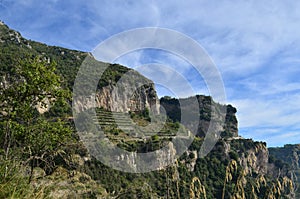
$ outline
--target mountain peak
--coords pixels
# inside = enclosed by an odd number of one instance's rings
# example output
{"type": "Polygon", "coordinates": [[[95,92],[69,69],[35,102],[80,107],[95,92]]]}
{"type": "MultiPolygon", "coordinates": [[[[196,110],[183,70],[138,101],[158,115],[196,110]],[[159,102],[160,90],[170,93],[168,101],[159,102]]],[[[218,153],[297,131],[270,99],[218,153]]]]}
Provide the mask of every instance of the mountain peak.
{"type": "Polygon", "coordinates": [[[19,44],[22,43],[24,39],[22,37],[20,33],[16,31],[9,28],[4,22],[0,20],[0,41],[1,43],[6,42],[10,42],[8,43],[15,42],[19,44]]]}

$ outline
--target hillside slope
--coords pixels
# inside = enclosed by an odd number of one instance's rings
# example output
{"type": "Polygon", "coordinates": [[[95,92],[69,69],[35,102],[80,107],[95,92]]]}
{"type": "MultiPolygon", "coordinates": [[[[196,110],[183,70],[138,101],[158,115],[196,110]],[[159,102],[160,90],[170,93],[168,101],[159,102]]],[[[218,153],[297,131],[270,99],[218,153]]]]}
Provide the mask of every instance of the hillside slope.
{"type": "Polygon", "coordinates": [[[293,144],[289,144],[282,147],[275,147],[269,148],[270,155],[273,159],[274,158],[273,162],[278,165],[284,169],[288,169],[292,176],[296,186],[295,188],[296,196],[300,196],[300,187],[299,189],[300,181],[300,146],[299,144],[291,145],[293,144]]]}
{"type": "MultiPolygon", "coordinates": [[[[132,70],[121,65],[99,62],[94,60],[99,67],[108,67],[98,84],[96,98],[96,115],[92,122],[99,124],[109,140],[119,147],[132,152],[132,154],[154,151],[168,144],[176,136],[176,132],[181,129],[185,132],[192,128],[197,130],[197,135],[185,153],[173,164],[160,170],[146,173],[128,173],[115,170],[105,165],[90,154],[88,149],[83,145],[73,124],[70,97],[65,99],[70,103],[52,107],[43,114],[35,113],[35,118],[44,119],[51,128],[38,129],[26,124],[20,120],[13,121],[18,128],[8,128],[15,134],[11,134],[4,128],[0,128],[1,148],[6,149],[7,145],[1,141],[8,139],[6,135],[18,135],[13,137],[15,141],[9,156],[5,154],[5,150],[0,150],[0,185],[1,189],[0,198],[120,198],[289,198],[294,198],[293,186],[288,170],[283,171],[281,166],[269,160],[269,153],[265,143],[238,137],[237,122],[235,115],[236,109],[230,105],[221,105],[213,101],[212,97],[196,96],[198,100],[199,112],[194,113],[199,116],[199,121],[191,121],[187,123],[180,124],[180,108],[193,111],[195,107],[179,107],[177,99],[161,98],[160,103],[166,111],[168,117],[162,129],[155,135],[140,132],[131,127],[130,122],[136,126],[146,126],[152,121],[149,112],[149,107],[154,104],[159,104],[155,89],[152,81],[135,72],[134,80],[142,79],[149,83],[132,95],[126,91],[115,94],[116,82],[127,72],[132,70]],[[27,157],[32,153],[31,146],[23,145],[29,142],[23,138],[24,131],[28,133],[32,146],[38,145],[44,147],[48,141],[47,137],[63,129],[52,125],[64,120],[72,132],[68,140],[62,143],[62,137],[54,137],[55,143],[62,144],[61,151],[50,148],[41,152],[41,159],[51,161],[51,168],[37,157],[34,161],[28,161],[27,157]],[[222,108],[226,108],[225,123],[215,128],[222,136],[207,156],[201,158],[200,153],[208,123],[212,120],[217,123],[221,115],[217,113],[222,108]],[[35,142],[35,138],[45,131],[49,132],[40,138],[43,141],[35,142]],[[45,156],[48,150],[56,151],[51,156],[45,156]],[[124,120],[124,115],[131,117],[130,121],[124,120]],[[34,136],[29,133],[40,132],[34,136]],[[117,124],[116,117],[120,119],[117,124]],[[28,153],[23,152],[27,149],[28,153]]],[[[0,23],[0,93],[4,92],[8,85],[12,83],[9,78],[16,66],[20,64],[20,60],[38,57],[41,62],[49,63],[56,62],[56,73],[62,78],[61,87],[71,93],[76,75],[81,64],[89,54],[84,52],[70,50],[59,47],[55,47],[24,39],[19,33],[8,28],[5,24],[0,23]]],[[[82,103],[81,111],[87,111],[95,107],[89,106],[88,99],[84,98],[74,103],[82,103]]],[[[135,155],[123,157],[130,168],[135,168],[134,159],[135,155]]],[[[7,114],[1,111],[0,125],[12,123],[5,120],[7,114]]],[[[167,156],[171,156],[177,151],[174,147],[167,156]]],[[[6,101],[0,101],[0,106],[4,105],[6,101]]],[[[162,156],[161,161],[167,158],[162,156]]]]}
{"type": "MultiPolygon", "coordinates": [[[[18,62],[26,57],[35,56],[39,56],[48,62],[55,62],[57,65],[57,71],[63,78],[63,85],[71,91],[73,90],[73,86],[78,70],[82,63],[88,56],[92,59],[89,53],[71,50],[59,47],[50,46],[25,39],[17,32],[8,28],[9,27],[2,23],[0,25],[0,61],[0,76],[5,79],[5,75],[9,74],[18,62]]],[[[143,110],[158,102],[153,82],[136,72],[132,72],[132,81],[143,81],[149,83],[138,90],[133,96],[128,96],[132,93],[120,92],[116,91],[116,82],[120,79],[122,75],[133,70],[117,64],[109,64],[97,61],[95,67],[107,67],[107,68],[99,79],[96,102],[98,107],[103,107],[109,110],[116,111],[132,111],[143,110]],[[125,103],[118,103],[122,101],[125,103]]],[[[84,104],[88,104],[85,99],[81,99],[84,104]]],[[[127,87],[126,82],[125,83],[124,87],[127,87]]]]}

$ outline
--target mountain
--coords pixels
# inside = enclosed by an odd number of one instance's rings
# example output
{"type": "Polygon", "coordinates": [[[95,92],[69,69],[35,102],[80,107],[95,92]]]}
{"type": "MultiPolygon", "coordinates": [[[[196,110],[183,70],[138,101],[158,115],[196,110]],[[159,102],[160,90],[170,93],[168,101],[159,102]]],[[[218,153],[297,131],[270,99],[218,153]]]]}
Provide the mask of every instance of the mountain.
{"type": "MultiPolygon", "coordinates": [[[[199,95],[183,99],[176,99],[169,97],[158,99],[153,82],[135,71],[124,66],[97,61],[88,53],[43,44],[25,39],[19,33],[0,22],[0,102],[1,110],[0,129],[1,145],[0,156],[0,183],[1,189],[0,198],[159,198],[295,198],[291,170],[274,157],[270,158],[266,143],[243,138],[238,135],[238,122],[235,114],[237,110],[231,105],[221,105],[208,96],[199,95]],[[115,162],[122,162],[124,167],[129,168],[133,171],[139,171],[136,163],[138,153],[155,152],[165,146],[169,146],[166,156],[161,155],[157,162],[145,162],[145,166],[153,165],[161,170],[144,173],[131,173],[115,170],[99,161],[88,146],[84,144],[83,134],[89,135],[86,139],[94,140],[94,129],[95,123],[100,125],[105,134],[106,138],[120,148],[128,151],[133,155],[112,157],[115,162]],[[56,98],[41,98],[39,102],[48,103],[45,110],[37,112],[35,106],[25,107],[32,111],[28,118],[19,117],[22,110],[6,106],[10,99],[23,102],[11,93],[33,95],[43,94],[43,92],[33,88],[41,88],[35,82],[41,82],[50,86],[50,82],[44,82],[35,76],[39,71],[26,71],[32,64],[44,69],[43,64],[46,68],[55,62],[55,74],[50,73],[53,77],[60,76],[60,86],[53,87],[67,95],[60,95],[56,98]],[[96,91],[91,95],[84,89],[75,96],[75,101],[71,101],[70,94],[75,86],[85,86],[90,77],[83,76],[77,85],[74,81],[81,65],[87,59],[100,69],[106,68],[98,83],[96,91]],[[184,142],[191,139],[191,132],[196,135],[191,144],[181,157],[166,168],[163,164],[167,159],[174,157],[179,150],[170,143],[178,133],[181,132],[179,141],[184,142]],[[73,102],[79,117],[96,108],[96,112],[91,121],[75,129],[71,106],[73,102]],[[209,153],[203,157],[201,151],[210,122],[212,125],[213,138],[216,142],[209,153]],[[131,94],[126,88],[139,81],[146,83],[131,94]],[[151,110],[157,114],[165,111],[167,118],[156,121],[151,114],[151,110]],[[117,83],[130,72],[132,79],[125,79],[120,88],[117,83]],[[165,121],[157,133],[153,133],[157,126],[161,125],[161,121],[165,121]],[[184,111],[188,119],[183,122],[181,118],[184,111]],[[8,90],[16,84],[18,90],[8,90]],[[66,103],[59,103],[59,97],[66,103]],[[148,126],[147,131],[142,130],[148,126]],[[196,115],[196,118],[189,115],[196,115]]],[[[97,79],[97,72],[93,75],[97,79]]],[[[280,155],[277,159],[284,159],[280,155]]]]}
{"type": "Polygon", "coordinates": [[[288,145],[284,145],[284,147],[273,147],[269,148],[269,152],[271,157],[271,160],[276,164],[285,169],[289,167],[289,172],[291,172],[291,175],[293,179],[296,183],[295,191],[298,197],[300,195],[300,191],[299,187],[300,183],[300,165],[299,167],[300,161],[300,145],[298,144],[293,145],[291,144],[286,144],[288,145]]]}
{"type": "Polygon", "coordinates": [[[219,125],[215,127],[218,131],[222,132],[222,137],[228,136],[231,137],[238,137],[238,122],[235,113],[237,112],[236,108],[232,107],[232,105],[222,105],[215,102],[213,100],[210,96],[196,95],[197,103],[193,103],[192,97],[180,99],[177,99],[168,97],[164,97],[160,99],[160,103],[162,108],[164,108],[166,112],[168,117],[174,121],[181,121],[181,110],[188,112],[194,112],[195,110],[199,110],[199,117],[188,120],[183,125],[191,129],[195,128],[195,124],[199,123],[197,127],[197,135],[201,137],[206,135],[205,134],[208,130],[209,124],[211,120],[217,121],[220,120],[219,124],[222,124],[220,116],[223,111],[225,116],[225,122],[224,120],[225,125],[219,125]],[[213,112],[212,109],[216,110],[213,112]],[[216,112],[217,114],[213,113],[216,112]]]}
{"type": "MultiPolygon", "coordinates": [[[[96,62],[98,67],[108,67],[108,69],[102,74],[97,95],[97,106],[100,107],[115,111],[133,111],[142,110],[157,102],[158,101],[153,82],[140,75],[140,74],[126,67],[116,64],[109,64],[101,62],[96,62]],[[132,71],[131,77],[133,82],[137,80],[147,82],[148,84],[141,87],[138,92],[135,93],[135,97],[129,100],[130,93],[122,92],[117,92],[115,83],[121,78],[122,74],[129,73],[127,72],[132,71]],[[127,103],[117,103],[121,101],[127,103]]],[[[37,42],[27,40],[21,37],[20,33],[17,32],[8,28],[5,24],[1,23],[0,28],[1,61],[0,66],[2,76],[11,71],[17,63],[17,60],[29,56],[40,56],[48,62],[56,61],[58,73],[62,76],[64,80],[63,84],[70,90],[73,90],[73,84],[79,68],[84,60],[89,55],[88,53],[65,49],[66,48],[48,46],[37,42]]],[[[88,104],[85,99],[80,99],[84,104],[88,104]]],[[[122,86],[126,87],[128,82],[127,82],[122,86]]]]}

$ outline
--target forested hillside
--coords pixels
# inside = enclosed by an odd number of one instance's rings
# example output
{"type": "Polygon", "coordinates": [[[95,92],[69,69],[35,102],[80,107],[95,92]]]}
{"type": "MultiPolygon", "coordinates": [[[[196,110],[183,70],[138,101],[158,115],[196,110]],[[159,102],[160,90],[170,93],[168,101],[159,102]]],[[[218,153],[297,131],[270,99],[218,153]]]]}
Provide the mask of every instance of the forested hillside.
{"type": "MultiPolygon", "coordinates": [[[[124,66],[94,61],[101,67],[107,67],[97,86],[96,107],[83,104],[82,110],[96,109],[96,116],[93,121],[101,126],[106,138],[119,147],[131,152],[144,153],[157,150],[169,144],[179,130],[185,135],[189,135],[189,130],[198,123],[195,139],[183,155],[173,164],[160,170],[144,173],[128,173],[115,170],[105,165],[95,158],[83,144],[73,122],[72,107],[72,94],[75,77],[81,64],[87,56],[93,59],[89,53],[55,47],[24,39],[18,32],[10,29],[1,22],[0,27],[0,188],[0,198],[139,198],[291,198],[295,198],[294,189],[295,185],[291,178],[293,174],[289,167],[275,158],[269,158],[269,153],[265,143],[243,138],[238,135],[238,124],[235,114],[237,110],[232,105],[220,105],[208,96],[197,95],[199,110],[199,121],[191,121],[187,123],[180,123],[180,108],[194,111],[193,107],[180,107],[178,100],[167,97],[158,100],[153,82],[134,71],[133,82],[141,78],[148,83],[142,87],[132,96],[125,91],[120,94],[113,94],[116,83],[125,73],[132,70],[124,66]],[[200,152],[208,124],[212,119],[216,122],[221,116],[217,114],[212,115],[212,108],[217,111],[225,107],[225,124],[217,127],[221,137],[208,155],[200,158],[200,152]],[[149,112],[150,105],[159,104],[165,108],[167,117],[162,129],[155,135],[140,132],[135,126],[146,126],[152,121],[149,112]],[[122,100],[130,103],[120,104],[122,100]],[[117,116],[120,122],[114,121],[117,116]],[[131,136],[137,134],[142,136],[131,136]]],[[[129,167],[134,167],[134,156],[125,158],[129,167]]],[[[177,152],[174,147],[168,155],[177,152]]]]}

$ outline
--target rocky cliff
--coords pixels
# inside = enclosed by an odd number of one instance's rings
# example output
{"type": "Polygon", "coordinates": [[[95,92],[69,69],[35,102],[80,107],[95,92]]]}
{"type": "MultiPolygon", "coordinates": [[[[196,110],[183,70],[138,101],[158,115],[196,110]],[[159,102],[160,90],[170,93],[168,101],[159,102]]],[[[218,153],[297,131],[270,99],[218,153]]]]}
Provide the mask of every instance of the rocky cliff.
{"type": "Polygon", "coordinates": [[[239,158],[238,159],[239,164],[242,166],[245,171],[245,173],[250,175],[257,174],[261,174],[265,175],[267,174],[269,169],[268,167],[268,163],[269,153],[265,143],[259,142],[254,142],[253,140],[249,139],[228,139],[226,143],[226,149],[229,153],[228,154],[232,156],[235,153],[237,153],[239,158]]]}
{"type": "MultiPolygon", "coordinates": [[[[150,109],[157,113],[159,112],[159,101],[154,87],[154,83],[137,72],[123,66],[116,64],[109,64],[94,60],[89,63],[96,64],[95,67],[106,68],[99,80],[96,93],[92,96],[87,96],[77,97],[78,101],[74,102],[77,103],[79,108],[84,109],[94,107],[101,107],[111,111],[124,112],[132,111],[133,112],[142,111],[146,109],[150,110],[150,109]],[[126,78],[121,78],[124,74],[126,78]],[[117,82],[121,79],[121,83],[117,82]]],[[[79,68],[84,61],[89,57],[89,59],[94,59],[90,54],[83,52],[71,50],[59,47],[50,46],[25,39],[17,32],[8,28],[2,21],[0,24],[0,75],[2,78],[1,82],[3,83],[14,67],[22,58],[29,56],[39,56],[44,59],[49,63],[54,61],[57,65],[58,72],[65,78],[63,84],[71,90],[73,89],[73,84],[79,68]],[[18,56],[11,56],[15,53],[18,56]]],[[[91,78],[87,75],[85,81],[91,78]]],[[[84,91],[85,87],[83,84],[82,88],[84,91]]]]}
{"type": "MultiPolygon", "coordinates": [[[[150,110],[152,106],[154,111],[157,113],[159,112],[159,102],[158,98],[156,94],[155,88],[153,83],[149,81],[149,83],[138,88],[133,93],[129,92],[127,88],[131,85],[127,82],[118,87],[111,84],[107,86],[103,87],[99,89],[96,95],[96,101],[97,107],[101,107],[108,110],[115,112],[139,112],[143,111],[147,109],[150,110]]],[[[140,75],[136,73],[136,76],[132,76],[133,79],[140,75]]]]}
{"type": "Polygon", "coordinates": [[[273,147],[269,148],[270,156],[270,164],[275,165],[280,168],[280,172],[284,174],[288,173],[289,177],[290,175],[295,184],[295,190],[297,198],[299,198],[300,196],[300,145],[298,144],[293,145],[291,144],[286,144],[288,145],[284,145],[284,147],[273,147]]]}
{"type": "Polygon", "coordinates": [[[132,69],[116,64],[109,64],[93,60],[95,58],[88,56],[84,62],[84,65],[91,64],[93,67],[78,77],[75,85],[76,91],[73,92],[74,96],[73,107],[78,112],[92,108],[102,108],[109,111],[126,113],[131,112],[142,112],[146,110],[150,110],[157,114],[159,111],[159,102],[153,82],[132,69]],[[97,79],[98,83],[89,80],[94,78],[97,79]],[[92,84],[95,84],[95,91],[91,90],[93,86],[92,84]],[[99,75],[97,77],[96,75],[98,71],[99,75]]]}
{"type": "MultiPolygon", "coordinates": [[[[6,172],[7,168],[19,168],[23,157],[13,157],[13,162],[19,159],[18,167],[13,167],[2,159],[2,150],[0,150],[0,187],[7,187],[15,194],[15,186],[20,182],[18,178],[27,180],[25,186],[31,186],[33,191],[38,195],[45,190],[45,198],[49,192],[49,197],[74,198],[104,198],[223,198],[267,198],[293,197],[293,186],[287,178],[288,172],[284,163],[269,157],[269,153],[264,143],[238,137],[238,123],[235,115],[236,109],[230,105],[220,105],[208,96],[197,95],[193,98],[177,99],[166,97],[160,99],[160,109],[153,82],[147,79],[136,72],[121,65],[98,62],[91,57],[92,61],[101,68],[106,68],[101,77],[94,73],[86,74],[82,80],[82,95],[78,95],[75,102],[80,110],[84,110],[94,107],[102,108],[92,122],[102,123],[106,138],[119,147],[129,151],[131,155],[115,157],[115,161],[124,162],[135,171],[137,154],[143,154],[147,152],[155,152],[162,147],[168,146],[166,153],[157,154],[158,160],[154,166],[162,170],[145,173],[128,173],[112,169],[90,155],[79,139],[75,128],[70,142],[65,144],[64,151],[58,151],[55,157],[50,157],[53,161],[53,172],[48,171],[46,177],[43,171],[47,169],[41,163],[35,170],[42,170],[40,175],[32,184],[28,184],[26,175],[20,172],[15,174],[17,181],[5,178],[2,171],[6,172]],[[153,134],[140,134],[136,136],[119,128],[111,116],[112,112],[118,112],[118,118],[124,118],[118,122],[128,129],[128,122],[120,112],[130,112],[130,117],[134,123],[143,127],[154,121],[149,117],[147,109],[159,112],[165,112],[169,118],[161,129],[153,134]],[[165,168],[165,162],[175,157],[178,149],[170,142],[179,131],[185,132],[179,136],[182,142],[191,135],[186,132],[190,129],[196,129],[196,135],[192,143],[177,161],[165,168]],[[221,137],[204,158],[200,153],[208,127],[212,120],[214,125],[213,131],[221,133],[221,137]],[[99,78],[93,95],[85,95],[87,87],[83,85],[92,77],[99,78]],[[189,120],[181,121],[182,109],[189,120]],[[130,78],[124,78],[128,73],[130,78]]],[[[4,24],[0,22],[0,69],[1,85],[10,83],[7,79],[13,67],[23,58],[38,56],[48,62],[57,62],[57,72],[62,78],[62,86],[67,90],[72,91],[78,70],[88,55],[88,53],[50,46],[22,38],[18,32],[11,30],[4,24]]],[[[292,149],[282,153],[281,159],[290,157],[290,164],[297,168],[299,164],[298,147],[292,149]]],[[[52,111],[53,115],[47,115],[49,121],[64,120],[64,117],[59,118],[59,111],[63,112],[71,118],[67,108],[62,106],[52,111]]],[[[16,145],[16,152],[24,150],[16,145]]],[[[6,196],[11,197],[10,192],[5,190],[6,196]]],[[[150,161],[145,164],[154,164],[150,161]]],[[[69,125],[73,128],[71,120],[69,125]]]]}
{"type": "Polygon", "coordinates": [[[177,99],[169,97],[164,97],[160,99],[161,109],[165,109],[167,116],[174,121],[181,121],[182,111],[190,113],[197,117],[191,117],[187,120],[183,121],[185,126],[189,129],[194,129],[197,131],[197,135],[202,137],[205,136],[211,122],[211,121],[215,123],[214,129],[217,133],[217,131],[221,132],[222,137],[238,137],[238,124],[237,119],[235,113],[238,111],[233,106],[229,105],[222,105],[214,101],[210,96],[196,95],[195,97],[184,98],[182,99],[177,99]],[[196,101],[192,99],[196,97],[196,101]],[[200,112],[194,112],[198,110],[200,112]],[[198,127],[196,126],[198,123],[198,127]]]}

